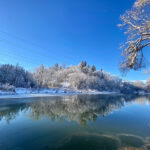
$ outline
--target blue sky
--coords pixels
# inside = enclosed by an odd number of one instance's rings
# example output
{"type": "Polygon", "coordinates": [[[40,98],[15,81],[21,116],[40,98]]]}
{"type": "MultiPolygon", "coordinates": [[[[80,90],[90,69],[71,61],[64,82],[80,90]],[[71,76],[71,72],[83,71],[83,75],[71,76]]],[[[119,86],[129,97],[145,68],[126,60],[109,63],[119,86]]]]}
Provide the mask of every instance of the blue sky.
{"type": "MultiPolygon", "coordinates": [[[[27,69],[31,69],[43,64],[46,66],[52,66],[57,62],[60,64],[65,63],[68,65],[76,65],[82,60],[86,60],[90,65],[95,64],[98,69],[102,69],[115,75],[122,76],[118,68],[121,49],[119,49],[120,43],[125,41],[126,37],[123,33],[116,25],[120,22],[119,19],[120,15],[124,13],[126,9],[130,9],[134,2],[134,0],[63,0],[12,0],[0,0],[0,64],[9,63],[14,64],[18,63],[27,69]]],[[[140,71],[130,71],[124,78],[131,80],[146,80],[150,75],[145,75],[140,71]]],[[[147,59],[149,53],[145,52],[147,59]]]]}

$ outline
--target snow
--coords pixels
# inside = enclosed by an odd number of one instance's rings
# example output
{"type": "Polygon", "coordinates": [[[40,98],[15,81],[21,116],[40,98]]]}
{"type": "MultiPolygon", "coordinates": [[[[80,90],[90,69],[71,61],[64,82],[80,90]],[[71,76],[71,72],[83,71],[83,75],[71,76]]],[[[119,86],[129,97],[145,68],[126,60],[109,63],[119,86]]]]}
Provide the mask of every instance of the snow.
{"type": "Polygon", "coordinates": [[[0,90],[0,95],[6,94],[10,95],[13,94],[48,94],[51,93],[49,94],[60,93],[68,93],[73,92],[73,91],[66,89],[52,88],[48,89],[46,88],[38,89],[24,88],[17,88],[16,87],[15,92],[4,91],[0,90]]]}
{"type": "Polygon", "coordinates": [[[14,93],[15,92],[5,91],[0,90],[0,96],[3,95],[13,95],[14,93]]]}
{"type": "Polygon", "coordinates": [[[115,92],[111,92],[105,91],[101,92],[93,90],[72,90],[64,88],[55,88],[45,89],[47,88],[39,89],[23,88],[17,88],[16,87],[15,92],[4,91],[0,90],[0,99],[5,98],[17,98],[34,97],[40,97],[57,96],[70,95],[87,94],[118,94],[115,92]]]}
{"type": "Polygon", "coordinates": [[[42,94],[51,93],[56,93],[56,90],[54,89],[44,89],[46,88],[42,89],[38,89],[24,88],[16,88],[15,91],[16,94],[40,94],[38,93],[42,94]]]}

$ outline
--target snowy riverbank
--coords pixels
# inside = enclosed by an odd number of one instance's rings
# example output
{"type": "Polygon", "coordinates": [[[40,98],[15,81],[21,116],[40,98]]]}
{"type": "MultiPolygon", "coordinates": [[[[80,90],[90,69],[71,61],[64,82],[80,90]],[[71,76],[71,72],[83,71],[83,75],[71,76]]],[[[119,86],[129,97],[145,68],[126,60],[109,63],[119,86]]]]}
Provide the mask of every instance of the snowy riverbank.
{"type": "Polygon", "coordinates": [[[70,95],[87,94],[120,94],[116,92],[111,92],[105,91],[101,92],[92,90],[73,90],[62,88],[58,89],[60,88],[56,88],[46,89],[47,88],[41,89],[34,89],[20,88],[16,88],[14,92],[10,91],[4,91],[0,90],[0,99],[5,98],[17,98],[34,97],[46,97],[51,96],[70,95]]]}

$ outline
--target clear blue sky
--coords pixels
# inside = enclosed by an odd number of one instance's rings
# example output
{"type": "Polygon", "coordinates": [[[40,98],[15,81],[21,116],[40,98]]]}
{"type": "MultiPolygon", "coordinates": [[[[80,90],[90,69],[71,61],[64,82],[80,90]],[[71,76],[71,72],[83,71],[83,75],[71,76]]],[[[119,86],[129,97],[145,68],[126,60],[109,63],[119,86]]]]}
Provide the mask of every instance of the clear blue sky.
{"type": "MultiPolygon", "coordinates": [[[[28,69],[35,68],[40,65],[51,66],[57,62],[60,64],[65,63],[68,65],[76,65],[82,60],[86,60],[90,65],[95,64],[98,69],[102,68],[106,71],[116,75],[121,76],[121,74],[118,69],[119,59],[121,50],[119,48],[120,43],[126,40],[126,38],[122,31],[117,27],[120,15],[124,13],[126,9],[130,9],[134,1],[135,0],[0,0],[0,64],[9,63],[14,64],[18,63],[28,69]]],[[[125,78],[132,80],[146,80],[149,76],[144,74],[139,71],[130,71],[125,78]]]]}

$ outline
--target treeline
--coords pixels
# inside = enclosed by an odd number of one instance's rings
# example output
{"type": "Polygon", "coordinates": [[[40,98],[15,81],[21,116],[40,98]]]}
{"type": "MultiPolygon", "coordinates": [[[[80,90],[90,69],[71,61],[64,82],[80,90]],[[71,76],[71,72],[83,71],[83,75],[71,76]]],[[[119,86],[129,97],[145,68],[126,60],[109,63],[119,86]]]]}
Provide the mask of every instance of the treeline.
{"type": "Polygon", "coordinates": [[[102,70],[97,70],[95,66],[94,65],[90,67],[87,63],[86,61],[82,61],[79,65],[66,67],[64,64],[59,66],[60,65],[56,64],[54,66],[47,68],[42,65],[38,68],[32,73],[26,70],[18,65],[14,66],[13,65],[5,64],[0,66],[0,89],[6,89],[11,86],[15,87],[34,88],[69,88],[75,90],[87,90],[108,91],[112,91],[126,93],[133,92],[137,92],[143,90],[147,90],[146,86],[140,82],[136,83],[123,82],[121,79],[116,76],[114,76],[102,70]]]}
{"type": "Polygon", "coordinates": [[[64,65],[58,66],[60,65],[56,64],[52,67],[48,68],[45,68],[43,65],[37,69],[35,73],[33,74],[34,78],[37,82],[37,84],[41,87],[50,87],[48,88],[55,87],[66,87],[79,90],[77,89],[87,90],[89,89],[102,91],[103,90],[109,90],[113,91],[114,89],[116,90],[121,83],[122,83],[120,78],[111,75],[105,72],[101,69],[100,71],[97,71],[95,66],[94,65],[91,67],[88,65],[86,61],[82,61],[79,65],[66,67],[64,65]]]}
{"type": "Polygon", "coordinates": [[[27,71],[26,72],[24,68],[19,66],[20,65],[13,66],[15,65],[5,64],[0,66],[0,88],[6,89],[10,89],[10,91],[13,87],[25,87],[23,88],[35,87],[37,85],[36,82],[33,77],[33,74],[27,71]]]}

